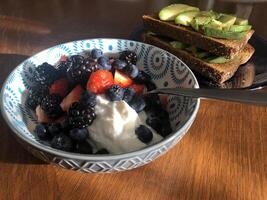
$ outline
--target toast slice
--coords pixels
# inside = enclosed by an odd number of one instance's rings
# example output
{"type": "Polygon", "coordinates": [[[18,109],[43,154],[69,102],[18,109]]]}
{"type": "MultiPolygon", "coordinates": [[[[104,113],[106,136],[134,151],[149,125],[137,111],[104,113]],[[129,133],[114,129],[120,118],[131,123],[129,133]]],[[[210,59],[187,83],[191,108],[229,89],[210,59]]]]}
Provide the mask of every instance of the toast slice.
{"type": "Polygon", "coordinates": [[[156,15],[143,15],[143,19],[144,27],[146,30],[175,40],[181,41],[186,44],[193,45],[197,47],[219,56],[223,56],[228,58],[232,58],[236,56],[246,45],[248,41],[254,33],[254,30],[250,30],[245,37],[240,40],[231,40],[214,38],[206,36],[198,32],[194,31],[191,27],[187,27],[179,25],[177,25],[172,22],[161,21],[156,15]]]}
{"type": "Polygon", "coordinates": [[[154,35],[148,34],[144,34],[143,37],[144,42],[157,46],[175,55],[187,64],[189,68],[207,78],[215,82],[220,84],[231,78],[235,73],[239,67],[241,65],[245,63],[250,59],[253,54],[255,50],[250,44],[246,44],[245,46],[234,59],[226,63],[220,64],[209,63],[203,60],[184,50],[175,48],[172,47],[167,40],[154,35]]]}

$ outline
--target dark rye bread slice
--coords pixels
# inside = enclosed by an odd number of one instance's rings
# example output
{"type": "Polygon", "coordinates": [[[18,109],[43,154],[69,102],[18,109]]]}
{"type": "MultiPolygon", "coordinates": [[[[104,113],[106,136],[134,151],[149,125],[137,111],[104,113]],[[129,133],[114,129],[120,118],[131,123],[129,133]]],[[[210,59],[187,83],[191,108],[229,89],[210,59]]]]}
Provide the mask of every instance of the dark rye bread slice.
{"type": "Polygon", "coordinates": [[[239,53],[239,51],[243,49],[246,44],[253,34],[255,30],[250,30],[245,37],[240,40],[232,40],[220,39],[209,37],[195,31],[190,27],[188,27],[177,25],[172,22],[168,22],[162,21],[155,15],[143,15],[143,19],[144,27],[147,31],[150,31],[163,36],[176,40],[180,41],[187,44],[193,45],[197,47],[219,56],[224,56],[230,58],[232,58],[239,53]]]}
{"type": "Polygon", "coordinates": [[[254,49],[250,44],[246,44],[246,45],[234,59],[226,63],[220,64],[209,63],[196,57],[192,54],[184,50],[180,49],[174,48],[170,45],[168,41],[165,40],[154,35],[148,34],[143,34],[143,38],[144,42],[154,45],[166,50],[171,53],[175,55],[187,64],[189,68],[207,78],[210,79],[216,83],[222,83],[229,79],[234,75],[237,70],[239,66],[245,63],[250,59],[253,54],[255,50],[254,49]]]}

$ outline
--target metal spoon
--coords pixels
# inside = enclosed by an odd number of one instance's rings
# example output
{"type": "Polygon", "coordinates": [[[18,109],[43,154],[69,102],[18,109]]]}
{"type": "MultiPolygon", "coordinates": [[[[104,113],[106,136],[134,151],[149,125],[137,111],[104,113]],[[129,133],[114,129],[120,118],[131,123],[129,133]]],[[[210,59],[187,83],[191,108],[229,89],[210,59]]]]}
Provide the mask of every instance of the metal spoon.
{"type": "Polygon", "coordinates": [[[214,89],[198,88],[200,89],[192,88],[159,88],[161,89],[157,89],[147,92],[148,94],[151,93],[165,94],[174,95],[186,96],[190,97],[205,98],[213,99],[230,101],[243,103],[254,104],[258,105],[267,106],[267,92],[261,91],[255,91],[247,89],[214,89]]]}

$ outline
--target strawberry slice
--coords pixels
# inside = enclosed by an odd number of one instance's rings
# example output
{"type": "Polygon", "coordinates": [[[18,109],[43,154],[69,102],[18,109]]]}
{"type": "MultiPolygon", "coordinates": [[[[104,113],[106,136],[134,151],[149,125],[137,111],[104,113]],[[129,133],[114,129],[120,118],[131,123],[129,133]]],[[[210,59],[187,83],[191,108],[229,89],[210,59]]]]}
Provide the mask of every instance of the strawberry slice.
{"type": "Polygon", "coordinates": [[[66,55],[62,55],[59,60],[59,62],[66,61],[67,60],[67,56],[66,55]]]}
{"type": "Polygon", "coordinates": [[[114,83],[119,85],[124,88],[126,88],[130,86],[130,84],[131,86],[133,82],[131,78],[126,74],[117,70],[115,72],[114,79],[114,83]]]}
{"type": "Polygon", "coordinates": [[[83,89],[80,85],[77,85],[63,100],[60,105],[63,111],[68,111],[69,108],[72,103],[77,102],[79,101],[81,94],[84,90],[83,89]]]}
{"type": "Polygon", "coordinates": [[[67,79],[63,78],[61,79],[56,80],[50,87],[49,90],[50,95],[51,94],[58,94],[62,96],[63,97],[65,97],[66,93],[67,95],[68,89],[68,83],[67,79]]]}
{"type": "Polygon", "coordinates": [[[130,87],[134,89],[137,94],[143,94],[144,90],[145,86],[144,88],[144,85],[140,84],[132,84],[130,87]]]}
{"type": "Polygon", "coordinates": [[[103,93],[110,87],[114,84],[113,76],[111,72],[107,70],[100,70],[96,71],[91,74],[89,79],[87,83],[87,89],[88,89],[93,92],[97,94],[99,94],[103,93]]]}

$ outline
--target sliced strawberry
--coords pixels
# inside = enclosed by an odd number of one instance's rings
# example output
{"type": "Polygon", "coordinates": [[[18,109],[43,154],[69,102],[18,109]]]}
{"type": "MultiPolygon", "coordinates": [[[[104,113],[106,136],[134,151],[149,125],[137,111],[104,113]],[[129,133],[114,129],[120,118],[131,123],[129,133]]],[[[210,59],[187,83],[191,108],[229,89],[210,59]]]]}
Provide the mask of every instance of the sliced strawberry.
{"type": "Polygon", "coordinates": [[[126,88],[130,86],[133,82],[131,78],[126,74],[117,70],[115,72],[114,79],[114,83],[119,85],[124,88],[126,88]]]}
{"type": "Polygon", "coordinates": [[[137,94],[143,94],[144,90],[145,86],[144,88],[144,85],[140,84],[132,84],[130,87],[134,89],[137,94]]]}
{"type": "Polygon", "coordinates": [[[67,79],[63,78],[61,79],[59,79],[54,82],[49,89],[49,93],[52,94],[58,94],[62,96],[63,97],[65,97],[66,93],[67,95],[68,89],[68,83],[67,79]]]}
{"type": "Polygon", "coordinates": [[[62,55],[59,60],[59,62],[66,61],[67,60],[67,56],[66,55],[62,55]]]}
{"type": "Polygon", "coordinates": [[[161,104],[165,110],[167,109],[168,99],[167,100],[168,96],[164,95],[159,95],[160,100],[161,104]]]}
{"type": "Polygon", "coordinates": [[[77,85],[63,100],[60,105],[63,110],[64,111],[68,111],[69,108],[72,103],[77,102],[79,101],[81,94],[84,90],[83,89],[80,85],[77,85]]]}
{"type": "Polygon", "coordinates": [[[87,83],[87,89],[88,89],[93,92],[97,94],[103,93],[110,87],[114,84],[113,76],[111,72],[107,70],[99,70],[97,71],[96,71],[91,74],[89,79],[87,83]]]}
{"type": "Polygon", "coordinates": [[[35,112],[36,110],[37,121],[41,123],[49,123],[51,122],[51,118],[50,120],[44,111],[40,106],[41,105],[37,106],[35,112]]]}

